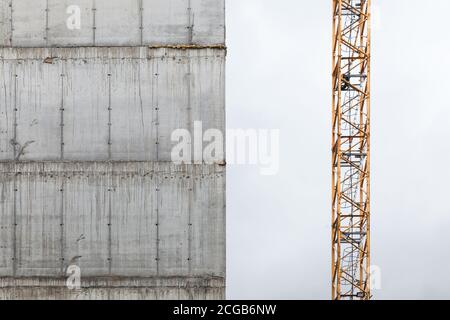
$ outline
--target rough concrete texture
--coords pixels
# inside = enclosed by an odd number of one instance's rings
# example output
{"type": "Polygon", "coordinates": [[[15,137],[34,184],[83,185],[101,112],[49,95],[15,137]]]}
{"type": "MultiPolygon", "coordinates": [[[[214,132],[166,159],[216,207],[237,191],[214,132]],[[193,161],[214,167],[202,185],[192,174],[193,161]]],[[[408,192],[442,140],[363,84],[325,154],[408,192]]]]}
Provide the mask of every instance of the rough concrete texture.
{"type": "Polygon", "coordinates": [[[193,132],[194,121],[202,121],[203,130],[214,128],[223,131],[225,126],[225,70],[225,51],[218,49],[179,50],[163,48],[130,47],[102,48],[93,47],[89,48],[52,49],[30,48],[25,49],[7,48],[1,49],[0,80],[0,161],[18,159],[31,161],[48,160],[72,160],[95,161],[103,160],[140,161],[171,161],[171,134],[175,129],[184,128],[193,132]]]}
{"type": "Polygon", "coordinates": [[[161,293],[156,289],[161,285],[167,298],[176,298],[178,294],[197,296],[211,289],[212,298],[223,297],[225,269],[225,225],[224,168],[219,165],[178,165],[162,162],[5,162],[0,164],[0,237],[2,244],[0,251],[0,297],[24,297],[47,298],[39,295],[33,296],[32,287],[49,294],[62,293],[62,298],[81,293],[65,289],[65,274],[68,265],[75,264],[81,268],[84,294],[79,297],[97,297],[90,289],[106,289],[94,292],[105,295],[109,286],[114,287],[113,296],[126,297],[127,282],[134,281],[131,289],[142,297],[150,298],[161,293]],[[116,282],[122,278],[122,282],[112,285],[108,281],[116,282]],[[206,281],[207,287],[201,286],[206,281]]]}
{"type": "Polygon", "coordinates": [[[14,299],[23,300],[33,300],[37,299],[60,300],[64,299],[71,300],[176,300],[220,300],[224,298],[223,290],[224,282],[222,278],[189,278],[185,277],[147,278],[127,278],[125,279],[108,277],[82,278],[82,290],[66,290],[64,280],[52,278],[42,278],[23,279],[0,278],[0,300],[10,300],[14,299]]]}
{"type": "Polygon", "coordinates": [[[16,47],[44,47],[111,46],[167,45],[180,44],[225,44],[225,17],[224,0],[0,0],[0,45],[16,47]],[[67,7],[75,5],[80,8],[81,25],[79,29],[68,29],[66,21],[73,13],[67,13],[67,7]]]}
{"type": "Polygon", "coordinates": [[[176,129],[187,129],[193,132],[194,121],[202,121],[203,130],[213,128],[225,131],[225,95],[224,0],[0,0],[0,135],[0,299],[221,299],[225,297],[225,170],[223,158],[215,164],[192,164],[178,165],[171,162],[171,133],[176,129]],[[70,30],[66,28],[67,6],[76,4],[81,8],[81,30],[70,30]],[[66,284],[68,266],[81,267],[81,290],[70,290],[66,284]]]}

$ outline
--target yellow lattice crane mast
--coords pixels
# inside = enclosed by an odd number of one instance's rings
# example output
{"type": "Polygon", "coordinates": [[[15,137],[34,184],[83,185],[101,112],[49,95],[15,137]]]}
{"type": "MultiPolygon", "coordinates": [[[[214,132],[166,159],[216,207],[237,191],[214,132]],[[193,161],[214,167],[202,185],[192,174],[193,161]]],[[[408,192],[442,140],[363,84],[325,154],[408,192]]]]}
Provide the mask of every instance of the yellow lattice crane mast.
{"type": "Polygon", "coordinates": [[[370,287],[370,12],[371,0],[333,0],[333,91],[332,102],[333,106],[332,121],[332,233],[332,298],[338,300],[350,299],[367,300],[371,298],[370,287]]]}

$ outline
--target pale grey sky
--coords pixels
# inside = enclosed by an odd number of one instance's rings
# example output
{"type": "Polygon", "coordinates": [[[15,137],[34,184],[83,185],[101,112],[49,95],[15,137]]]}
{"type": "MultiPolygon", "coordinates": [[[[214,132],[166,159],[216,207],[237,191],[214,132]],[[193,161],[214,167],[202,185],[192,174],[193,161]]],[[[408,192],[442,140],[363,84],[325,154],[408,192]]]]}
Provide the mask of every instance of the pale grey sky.
{"type": "MultiPolygon", "coordinates": [[[[234,166],[228,168],[227,255],[228,299],[330,299],[330,149],[331,81],[330,76],[331,54],[331,0],[227,0],[227,43],[229,50],[227,69],[227,124],[229,128],[264,128],[281,130],[280,170],[277,176],[260,176],[258,168],[234,166]]],[[[450,298],[450,186],[450,98],[449,24],[450,0],[373,0],[372,67],[372,263],[381,267],[382,289],[374,292],[375,299],[450,298]]]]}

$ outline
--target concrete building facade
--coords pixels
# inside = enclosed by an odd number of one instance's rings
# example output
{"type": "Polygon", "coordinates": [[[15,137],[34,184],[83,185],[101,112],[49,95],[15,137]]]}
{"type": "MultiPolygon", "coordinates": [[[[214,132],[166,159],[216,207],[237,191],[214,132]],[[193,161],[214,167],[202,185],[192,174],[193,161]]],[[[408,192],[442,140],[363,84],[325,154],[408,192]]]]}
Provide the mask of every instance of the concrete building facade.
{"type": "Polygon", "coordinates": [[[171,153],[174,143],[171,139],[172,132],[178,128],[193,131],[194,121],[201,121],[204,130],[215,128],[225,132],[225,35],[224,0],[0,0],[0,299],[220,299],[225,297],[225,158],[213,163],[179,164],[172,162],[171,153]],[[68,286],[74,265],[80,272],[80,288],[68,286]]]}

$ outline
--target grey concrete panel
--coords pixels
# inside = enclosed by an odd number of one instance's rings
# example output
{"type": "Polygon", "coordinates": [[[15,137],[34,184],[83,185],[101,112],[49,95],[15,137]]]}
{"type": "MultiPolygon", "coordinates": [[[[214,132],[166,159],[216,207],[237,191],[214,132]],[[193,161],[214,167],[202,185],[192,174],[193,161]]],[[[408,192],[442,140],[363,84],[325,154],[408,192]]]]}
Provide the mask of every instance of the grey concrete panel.
{"type": "Polygon", "coordinates": [[[108,126],[109,120],[109,109],[110,78],[109,74],[110,70],[108,63],[97,60],[89,63],[84,60],[73,60],[65,65],[64,90],[64,138],[63,136],[64,145],[63,158],[67,160],[104,160],[109,158],[109,130],[108,126]]]}
{"type": "Polygon", "coordinates": [[[47,30],[47,0],[12,0],[12,38],[11,45],[19,47],[44,47],[48,45],[47,30]]]}
{"type": "Polygon", "coordinates": [[[48,46],[66,46],[70,47],[77,46],[85,46],[94,45],[94,19],[93,0],[49,0],[48,5],[48,46]],[[75,13],[72,11],[67,12],[70,6],[78,6],[80,13],[80,28],[78,29],[73,27],[69,28],[67,24],[68,19],[75,13]]]}
{"type": "Polygon", "coordinates": [[[140,60],[129,59],[125,60],[119,60],[111,65],[111,155],[113,160],[157,160],[156,115],[156,108],[154,95],[156,88],[156,78],[154,68],[155,60],[140,60]]]}
{"type": "Polygon", "coordinates": [[[157,235],[158,231],[157,220],[157,186],[156,179],[153,174],[129,174],[123,175],[113,175],[112,180],[113,191],[111,195],[111,207],[113,211],[111,226],[111,238],[112,274],[124,276],[152,276],[157,275],[158,266],[157,257],[157,235]]]}
{"type": "MultiPolygon", "coordinates": [[[[64,203],[63,207],[64,221],[64,256],[66,265],[74,264],[80,266],[83,275],[88,276],[95,275],[97,276],[109,274],[110,257],[109,250],[109,226],[110,204],[109,199],[111,191],[111,176],[104,174],[98,174],[88,171],[98,169],[98,166],[94,165],[90,169],[88,165],[84,165],[81,172],[78,171],[68,172],[64,185],[64,203]]],[[[108,167],[100,169],[107,171],[108,167]]],[[[104,167],[108,165],[100,166],[104,167]]]]}
{"type": "Polygon", "coordinates": [[[191,129],[191,113],[189,93],[189,59],[183,55],[171,58],[163,58],[165,63],[158,63],[158,68],[157,72],[158,76],[158,88],[163,90],[158,90],[157,94],[158,108],[159,106],[158,117],[158,143],[158,160],[165,160],[171,159],[172,144],[171,139],[172,132],[177,129],[191,129]]]}
{"type": "MultiPolygon", "coordinates": [[[[49,175],[45,176],[23,173],[16,176],[16,184],[17,194],[15,203],[16,207],[16,241],[15,245],[17,253],[15,259],[15,268],[17,276],[48,276],[61,274],[61,249],[62,245],[61,240],[61,211],[62,199],[60,192],[62,181],[61,177],[49,175]]],[[[39,171],[38,164],[31,164],[31,170],[39,171]]]]}
{"type": "Polygon", "coordinates": [[[0,70],[1,74],[0,81],[0,150],[0,160],[9,160],[14,159],[14,148],[12,142],[15,136],[14,132],[15,116],[15,88],[16,84],[15,69],[15,65],[13,64],[2,61],[0,64],[0,70]]]}
{"type": "Polygon", "coordinates": [[[204,55],[198,51],[190,52],[191,60],[189,73],[191,74],[190,93],[190,104],[192,109],[192,113],[191,117],[193,121],[201,121],[203,126],[204,131],[211,129],[216,129],[221,130],[224,134],[225,109],[224,105],[225,97],[225,60],[220,54],[204,55]],[[200,63],[191,63],[194,61],[200,61],[200,63]],[[208,116],[204,117],[206,113],[208,116]]]}
{"type": "Polygon", "coordinates": [[[219,174],[203,177],[195,177],[193,180],[193,189],[191,195],[191,242],[190,246],[191,256],[191,275],[199,275],[210,274],[225,277],[225,265],[226,249],[225,237],[217,237],[218,234],[226,235],[226,219],[224,213],[226,209],[226,202],[224,189],[226,191],[225,180],[223,174],[219,174]]]}
{"type": "Polygon", "coordinates": [[[16,66],[17,83],[16,88],[16,101],[17,111],[10,109],[11,115],[14,115],[17,123],[15,140],[16,144],[16,158],[23,160],[38,160],[42,159],[55,160],[60,158],[61,148],[60,144],[61,120],[61,107],[62,91],[61,66],[45,64],[40,61],[27,60],[19,62],[16,66]]]}
{"type": "Polygon", "coordinates": [[[196,44],[223,44],[225,41],[225,0],[191,0],[193,28],[192,35],[192,42],[196,44]]]}
{"type": "Polygon", "coordinates": [[[159,177],[158,190],[158,218],[159,228],[158,236],[159,240],[158,255],[158,264],[159,274],[164,276],[185,275],[189,275],[190,257],[189,232],[190,210],[190,205],[189,196],[190,192],[189,185],[190,176],[186,174],[182,175],[175,175],[165,174],[159,177]]]}
{"type": "Polygon", "coordinates": [[[158,136],[159,140],[159,159],[170,159],[172,149],[171,134],[175,129],[186,129],[190,131],[194,140],[194,122],[198,121],[202,123],[203,134],[207,129],[217,129],[224,133],[225,129],[225,80],[224,67],[225,59],[219,52],[214,53],[200,50],[190,50],[183,55],[171,56],[166,57],[167,64],[160,64],[158,83],[165,88],[164,94],[157,97],[160,105],[158,116],[159,120],[158,136]]]}
{"type": "Polygon", "coordinates": [[[13,269],[14,247],[13,243],[14,239],[14,211],[15,195],[14,174],[5,174],[0,177],[0,277],[13,275],[13,269]]]}
{"type": "Polygon", "coordinates": [[[10,46],[11,44],[12,31],[11,26],[11,0],[7,1],[0,1],[0,46],[10,46]]]}
{"type": "Polygon", "coordinates": [[[187,44],[192,42],[190,35],[190,10],[188,10],[189,4],[189,0],[143,0],[143,43],[151,45],[158,45],[187,44]]]}
{"type": "Polygon", "coordinates": [[[141,31],[140,27],[141,23],[141,18],[140,1],[136,0],[130,0],[126,1],[122,0],[96,0],[95,2],[96,14],[95,45],[104,46],[133,46],[141,44],[141,31]]]}

